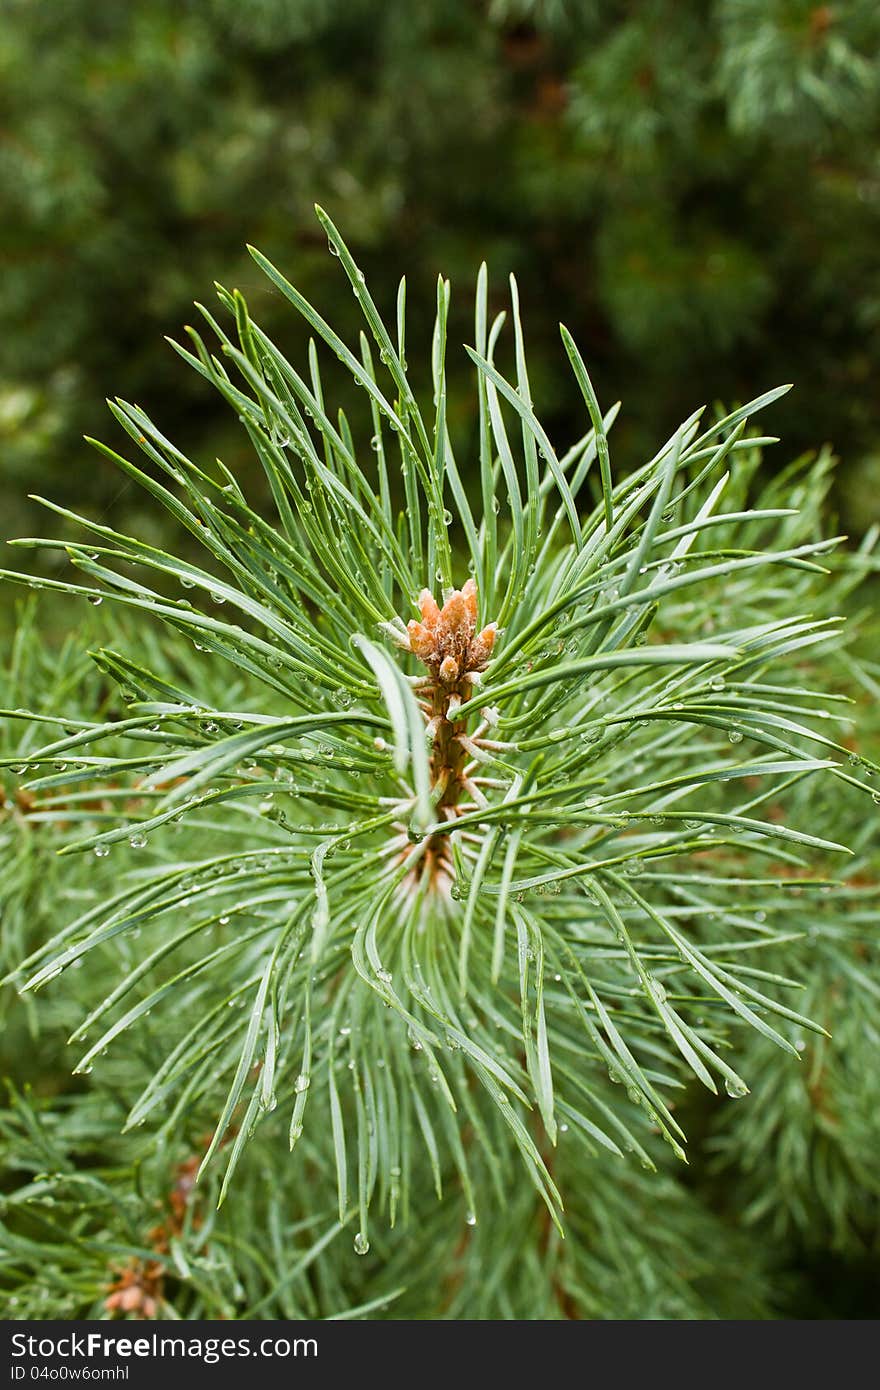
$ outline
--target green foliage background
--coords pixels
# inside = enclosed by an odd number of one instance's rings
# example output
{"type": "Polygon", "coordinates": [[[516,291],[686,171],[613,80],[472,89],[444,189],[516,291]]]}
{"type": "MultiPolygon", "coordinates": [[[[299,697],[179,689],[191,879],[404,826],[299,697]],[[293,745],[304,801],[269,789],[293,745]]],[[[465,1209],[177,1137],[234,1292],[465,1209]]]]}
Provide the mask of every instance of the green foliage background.
{"type": "MultiPolygon", "coordinates": [[[[243,253],[246,240],[295,273],[298,285],[345,330],[357,310],[333,273],[311,210],[320,201],[345,230],[381,306],[391,307],[400,266],[406,264],[413,306],[429,304],[437,271],[464,285],[484,258],[500,284],[510,270],[520,279],[535,393],[545,419],[567,434],[574,405],[559,368],[555,325],[561,318],[586,345],[600,398],[628,397],[617,453],[634,462],[701,399],[751,399],[770,382],[795,378],[797,389],[773,421],[792,452],[829,442],[843,456],[848,525],[863,529],[876,504],[880,424],[875,385],[880,329],[880,15],[870,0],[823,6],[800,0],[649,0],[633,5],[600,0],[386,0],[131,0],[7,0],[0,15],[0,199],[4,229],[0,266],[0,428],[4,511],[18,526],[25,492],[47,490],[106,507],[118,482],[86,462],[78,435],[94,427],[102,396],[119,394],[147,405],[176,439],[228,456],[229,427],[197,382],[182,381],[161,338],[184,321],[215,278],[241,287],[270,333],[281,309],[243,253]]],[[[450,418],[473,420],[465,357],[450,362],[450,418]]],[[[451,341],[470,341],[468,307],[452,303],[451,341]]]]}
{"type": "MultiPolygon", "coordinates": [[[[472,271],[485,257],[500,288],[509,269],[519,277],[535,406],[554,438],[582,431],[582,406],[563,366],[556,321],[564,319],[586,354],[600,400],[625,399],[614,437],[616,468],[638,465],[699,401],[744,401],[779,380],[796,382],[767,421],[786,443],[763,471],[827,441],[842,459],[829,497],[827,459],[809,495],[827,520],[837,511],[855,540],[880,516],[880,413],[875,382],[880,345],[880,16],[874,3],[811,4],[796,0],[607,3],[603,0],[439,0],[427,5],[377,0],[8,0],[0,15],[0,492],[4,539],[37,529],[29,491],[116,522],[149,542],[166,543],[158,511],[84,448],[79,434],[104,431],[103,395],[138,400],[191,457],[220,456],[258,500],[262,484],[242,432],[165,344],[216,280],[241,287],[261,325],[301,360],[307,337],[243,250],[255,242],[351,341],[359,311],[314,219],[314,200],[331,210],[389,318],[401,269],[408,273],[413,383],[431,391],[426,368],[437,270],[453,279],[449,343],[472,342],[472,271]]],[[[803,938],[771,967],[811,981],[801,1006],[833,1032],[797,1067],[758,1037],[749,1042],[753,1097],[725,1110],[692,1095],[682,1107],[692,1145],[687,1175],[658,1154],[659,1175],[597,1162],[561,1246],[523,1185],[492,1228],[480,1223],[463,1252],[460,1203],[425,1192],[406,1242],[362,1262],[334,1256],[312,1214],[333,1205],[333,1180],[312,1166],[308,1199],[286,1175],[284,1219],[267,1200],[278,1144],[255,1143],[237,1202],[224,1208],[213,1245],[189,1231],[174,1254],[179,1309],[241,1317],[242,1306],[271,1315],[551,1317],[873,1316],[880,1302],[877,1243],[877,1005],[876,840],[861,797],[802,808],[819,833],[854,846],[857,856],[816,941],[813,905],[803,905],[803,938]]],[[[90,1005],[86,980],[39,1008],[7,994],[2,1069],[20,1084],[0,1122],[5,1194],[31,1210],[28,1238],[6,1255],[20,1314],[74,1316],[101,1309],[110,1270],[140,1248],[181,1154],[120,1130],[135,1070],[142,1085],[164,1054],[149,1029],[117,1088],[111,1059],[97,1091],[71,1076],[66,1039],[90,1005]],[[69,1224],[75,1243],[54,1239],[69,1224]]],[[[2,628],[20,624],[2,702],[92,715],[112,701],[107,681],[85,658],[85,633],[60,648],[58,635],[81,610],[58,599],[17,617],[7,588],[2,628]]],[[[78,885],[46,840],[2,818],[5,970],[72,916],[84,895],[110,891],[114,872],[96,860],[78,885]]],[[[869,660],[836,668],[835,680],[863,709],[860,750],[876,758],[876,632],[869,613],[855,636],[869,660]]],[[[477,444],[470,362],[461,350],[448,363],[450,431],[477,444]]],[[[843,606],[869,607],[870,592],[840,585],[843,606]]],[[[778,502],[802,486],[792,474],[778,502]]]]}

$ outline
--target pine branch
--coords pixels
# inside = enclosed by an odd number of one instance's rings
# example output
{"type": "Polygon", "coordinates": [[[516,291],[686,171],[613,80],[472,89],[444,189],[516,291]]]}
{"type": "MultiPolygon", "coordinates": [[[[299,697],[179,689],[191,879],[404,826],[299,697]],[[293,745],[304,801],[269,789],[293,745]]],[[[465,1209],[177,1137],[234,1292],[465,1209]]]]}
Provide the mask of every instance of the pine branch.
{"type": "Polygon", "coordinates": [[[188,459],[139,406],[116,400],[109,408],[144,462],[95,446],[167,511],[182,535],[180,556],[48,503],[88,538],[19,542],[62,551],[79,579],[6,578],[116,607],[127,616],[129,650],[98,649],[95,664],[118,686],[118,709],[97,710],[30,749],[18,796],[33,799],[26,818],[54,825],[68,855],[137,855],[106,901],[91,904],[14,969],[27,993],[122,946],[128,963],[73,1034],[86,1073],[111,1049],[124,1057],[154,1010],[168,1020],[167,1047],[128,1106],[128,1128],[150,1121],[157,1142],[168,1142],[185,1114],[206,1110],[214,1133],[200,1172],[224,1151],[220,1202],[234,1193],[248,1144],[279,1108],[290,1145],[312,1153],[310,1135],[330,1135],[340,1229],[353,1223],[355,1250],[368,1253],[378,1210],[392,1224],[415,1203],[415,1171],[426,1160],[439,1196],[453,1177],[473,1214],[515,1152],[555,1224],[564,1205],[554,1148],[631,1152],[651,1168],[656,1133],[683,1159],[685,1136],[674,1099],[691,1079],[737,1098],[749,1089],[734,1061],[749,1032],[798,1058],[794,1037],[825,1028],[790,1002],[797,983],[777,963],[789,929],[767,907],[804,888],[819,892],[826,864],[849,852],[833,825],[817,827],[806,800],[839,783],[870,799],[869,763],[851,770],[831,699],[802,684],[805,654],[841,643],[834,614],[812,616],[834,547],[780,497],[752,500],[748,489],[761,441],[747,435],[750,416],[779,397],[782,387],[704,426],[696,412],[635,472],[616,480],[608,437],[615,413],[602,411],[572,338],[562,335],[590,425],[572,447],[555,451],[531,401],[515,286],[513,382],[500,369],[498,325],[486,334],[486,277],[478,279],[476,368],[480,455],[474,478],[457,463],[443,405],[449,285],[440,282],[433,348],[434,409],[420,406],[404,365],[404,298],[393,337],[332,222],[318,215],[363,312],[366,335],[356,353],[264,256],[253,257],[317,336],[301,373],[251,318],[241,293],[217,289],[226,327],[203,310],[216,349],[193,329],[179,353],[237,414],[274,497],[275,519],[260,516],[229,469],[188,459]],[[344,375],[364,391],[365,410],[351,422],[327,404],[344,375]]]}

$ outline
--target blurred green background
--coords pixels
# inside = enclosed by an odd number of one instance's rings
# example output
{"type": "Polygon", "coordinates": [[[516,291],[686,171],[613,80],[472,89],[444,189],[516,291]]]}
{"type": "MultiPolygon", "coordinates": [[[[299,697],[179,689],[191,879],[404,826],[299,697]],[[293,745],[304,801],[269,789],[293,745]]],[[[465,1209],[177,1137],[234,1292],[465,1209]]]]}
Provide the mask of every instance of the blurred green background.
{"type": "MultiPolygon", "coordinates": [[[[519,276],[538,413],[566,440],[582,427],[582,411],[559,344],[556,322],[565,320],[584,350],[603,402],[625,401],[615,436],[615,466],[638,463],[697,403],[744,400],[783,380],[797,387],[767,422],[785,441],[777,462],[829,441],[842,459],[836,501],[847,529],[856,534],[880,513],[880,409],[875,381],[880,339],[880,13],[875,0],[819,6],[799,0],[646,0],[433,0],[6,0],[0,15],[0,316],[0,496],[5,537],[47,527],[25,496],[32,491],[151,530],[158,522],[132,489],[80,442],[83,431],[114,437],[101,400],[116,393],[141,403],[184,448],[248,468],[235,422],[162,341],[192,317],[193,298],[211,299],[213,279],[243,288],[256,316],[294,352],[303,329],[249,261],[244,243],[258,244],[351,339],[357,306],[314,218],[313,202],[325,205],[364,266],[378,303],[390,312],[401,270],[409,279],[411,361],[427,359],[437,271],[453,279],[452,341],[472,341],[472,280],[481,258],[488,260],[500,306],[509,270],[519,276]]],[[[467,359],[461,351],[452,360],[450,419],[466,444],[475,409],[467,359]]]]}

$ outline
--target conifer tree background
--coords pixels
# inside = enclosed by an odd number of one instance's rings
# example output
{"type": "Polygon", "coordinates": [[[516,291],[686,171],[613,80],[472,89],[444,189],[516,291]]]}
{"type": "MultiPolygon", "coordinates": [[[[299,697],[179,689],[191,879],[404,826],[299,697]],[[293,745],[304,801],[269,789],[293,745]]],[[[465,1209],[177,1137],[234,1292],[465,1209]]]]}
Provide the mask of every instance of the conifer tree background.
{"type": "MultiPolygon", "coordinates": [[[[254,306],[270,330],[281,305],[261,287],[242,250],[248,240],[284,265],[295,252],[299,285],[326,304],[338,293],[310,212],[316,200],[331,209],[359,254],[380,301],[395,292],[397,267],[405,262],[413,289],[428,290],[438,270],[460,283],[480,260],[518,275],[530,311],[533,375],[552,424],[571,425],[572,406],[549,362],[559,319],[588,345],[599,392],[614,397],[630,386],[624,446],[632,465],[700,399],[747,399],[797,369],[799,391],[779,413],[778,426],[793,454],[829,441],[843,458],[849,528],[875,518],[879,435],[875,380],[880,330],[880,277],[875,250],[880,230],[880,19],[871,0],[819,5],[800,0],[615,3],[610,0],[442,0],[416,7],[399,0],[208,0],[204,3],[9,0],[0,16],[0,199],[4,228],[0,283],[0,420],[4,465],[19,514],[37,473],[51,472],[69,501],[85,486],[106,506],[112,484],[76,467],[79,434],[96,428],[94,403],[116,392],[157,405],[183,444],[225,430],[213,451],[229,446],[229,429],[199,393],[177,381],[161,337],[189,315],[194,289],[216,278],[266,296],[254,306]]],[[[450,362],[450,414],[471,419],[465,361],[450,362]]],[[[353,327],[354,306],[342,298],[334,320],[353,327]]],[[[453,338],[468,337],[463,317],[453,321],[453,338]]]]}
{"type": "Polygon", "coordinates": [[[0,17],[1,421],[4,535],[62,538],[3,562],[49,592],[4,586],[0,841],[5,1103],[0,1114],[0,1290],[14,1316],[650,1318],[872,1317],[880,1302],[878,855],[877,364],[880,341],[880,24],[874,4],[533,0],[376,6],[371,0],[10,4],[0,17]],[[447,901],[428,989],[362,874],[380,856],[384,822],[447,901]],[[356,356],[319,371],[312,304],[356,356]],[[455,723],[471,674],[498,695],[487,722],[455,723]],[[579,852],[603,861],[579,936],[579,852]],[[439,743],[422,765],[407,676],[439,743]],[[227,287],[196,337],[180,332],[216,280],[227,287]],[[87,451],[81,432],[105,439],[144,474],[87,451]],[[360,882],[370,921],[333,915],[360,882]],[[406,270],[406,352],[395,336],[398,278],[406,270]],[[483,258],[491,270],[474,324],[473,279],[483,258]],[[104,395],[127,436],[110,440],[99,407],[104,395]],[[463,838],[437,830],[434,814],[464,815],[463,838]],[[395,342],[385,341],[365,305],[365,281],[395,342]],[[308,929],[311,966],[284,953],[308,929]],[[259,734],[283,714],[320,723],[259,734]],[[472,761],[449,755],[445,719],[472,761]]]}

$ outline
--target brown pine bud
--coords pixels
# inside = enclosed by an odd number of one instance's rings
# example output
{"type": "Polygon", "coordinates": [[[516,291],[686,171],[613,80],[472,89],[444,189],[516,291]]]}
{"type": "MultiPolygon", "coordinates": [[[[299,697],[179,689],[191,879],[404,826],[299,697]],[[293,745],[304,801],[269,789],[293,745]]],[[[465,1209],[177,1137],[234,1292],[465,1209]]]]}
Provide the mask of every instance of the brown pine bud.
{"type": "Polygon", "coordinates": [[[419,607],[423,621],[429,628],[434,628],[440,620],[441,611],[429,589],[423,589],[419,596],[419,607]]]}
{"type": "Polygon", "coordinates": [[[435,648],[435,638],[425,625],[415,620],[411,620],[408,625],[408,631],[411,649],[416,656],[426,662],[430,660],[435,648]]]}
{"type": "Polygon", "coordinates": [[[477,619],[477,610],[478,608],[476,584],[473,578],[469,578],[462,588],[461,594],[465,601],[469,618],[474,627],[477,619]]]}
{"type": "Polygon", "coordinates": [[[472,641],[469,653],[469,667],[474,670],[481,670],[487,663],[493,649],[497,631],[497,624],[493,623],[482,630],[472,641]]]}

